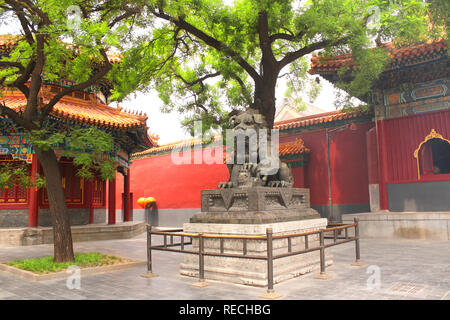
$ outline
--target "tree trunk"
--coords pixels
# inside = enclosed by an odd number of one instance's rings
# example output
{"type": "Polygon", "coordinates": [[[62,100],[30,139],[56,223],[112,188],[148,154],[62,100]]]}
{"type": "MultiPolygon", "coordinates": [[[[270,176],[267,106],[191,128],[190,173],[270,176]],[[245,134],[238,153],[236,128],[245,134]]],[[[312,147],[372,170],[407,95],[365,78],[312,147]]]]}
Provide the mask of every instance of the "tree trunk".
{"type": "Polygon", "coordinates": [[[254,101],[254,108],[258,110],[264,116],[269,130],[273,128],[275,112],[276,111],[275,104],[275,96],[276,80],[276,76],[270,76],[263,79],[262,84],[255,86],[254,101]]]}
{"type": "Polygon", "coordinates": [[[71,230],[69,217],[65,199],[61,176],[57,157],[52,149],[44,151],[35,147],[35,151],[38,158],[43,169],[46,181],[46,185],[50,211],[52,221],[54,240],[54,262],[67,262],[74,261],[74,255],[71,230]]]}

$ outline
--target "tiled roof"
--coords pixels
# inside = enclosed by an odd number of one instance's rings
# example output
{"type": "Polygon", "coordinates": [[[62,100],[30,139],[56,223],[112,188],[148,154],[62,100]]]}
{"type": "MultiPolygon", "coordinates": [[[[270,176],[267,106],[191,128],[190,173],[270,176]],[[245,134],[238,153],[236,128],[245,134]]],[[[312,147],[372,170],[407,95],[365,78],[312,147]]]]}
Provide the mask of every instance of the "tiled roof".
{"type": "Polygon", "coordinates": [[[279,154],[280,156],[291,155],[295,155],[299,154],[308,153],[310,152],[310,149],[305,146],[304,142],[301,138],[297,138],[296,140],[290,142],[280,143],[279,146],[279,154]]]}
{"type": "MultiPolygon", "coordinates": [[[[199,138],[192,138],[190,139],[182,140],[174,142],[169,143],[148,149],[141,152],[135,153],[133,155],[134,158],[140,158],[153,155],[171,151],[175,148],[180,148],[180,149],[188,147],[193,147],[198,145],[202,145],[206,142],[199,138]]],[[[211,142],[221,140],[222,138],[220,134],[217,134],[213,137],[211,142]]]]}
{"type": "Polygon", "coordinates": [[[15,35],[0,35],[0,50],[5,50],[11,48],[17,40],[21,38],[21,36],[15,35]]]}
{"type": "MultiPolygon", "coordinates": [[[[388,52],[391,60],[385,71],[397,68],[401,66],[405,66],[412,65],[432,60],[441,56],[447,49],[447,44],[445,40],[440,40],[438,41],[431,41],[419,44],[397,48],[396,49],[392,43],[385,44],[384,46],[388,52]]],[[[353,58],[351,54],[345,54],[333,57],[319,57],[315,54],[311,59],[311,67],[308,72],[311,74],[324,74],[332,72],[333,73],[342,67],[352,67],[353,62],[353,58]]]]}
{"type": "Polygon", "coordinates": [[[276,122],[274,125],[274,129],[279,129],[280,131],[295,128],[313,126],[311,125],[325,124],[330,122],[348,119],[357,118],[365,114],[360,109],[356,109],[348,112],[344,112],[340,110],[312,115],[284,121],[276,122]]]}
{"type": "MultiPolygon", "coordinates": [[[[132,157],[136,159],[145,157],[170,151],[176,148],[188,147],[192,147],[205,143],[199,138],[193,138],[191,139],[183,140],[148,149],[142,152],[134,153],[132,157]]],[[[311,151],[304,144],[303,139],[297,138],[296,140],[279,144],[279,155],[293,155],[307,153],[311,151]]],[[[224,163],[230,156],[230,154],[224,152],[224,163]]],[[[218,141],[222,136],[218,135],[214,137],[213,141],[218,141]]]]}
{"type": "MultiPolygon", "coordinates": [[[[281,131],[295,128],[312,126],[313,125],[330,123],[334,121],[349,119],[356,119],[367,114],[360,109],[355,107],[355,110],[344,112],[340,110],[313,115],[277,122],[274,125],[274,129],[277,129],[281,131]]],[[[148,157],[154,155],[169,152],[175,148],[190,147],[206,143],[199,138],[192,138],[162,145],[155,147],[133,154],[133,158],[135,159],[148,157]]],[[[308,153],[309,149],[305,147],[303,142],[300,138],[300,141],[296,141],[285,143],[280,143],[279,148],[280,155],[285,155],[303,153],[308,153]]],[[[221,139],[221,135],[217,134],[212,141],[217,141],[221,139]]]]}
{"type": "MultiPolygon", "coordinates": [[[[98,101],[94,102],[70,97],[63,97],[54,107],[50,114],[56,118],[65,119],[69,119],[75,122],[93,125],[100,127],[119,129],[128,129],[142,127],[146,127],[146,121],[148,117],[145,115],[122,111],[122,110],[105,105],[98,101]]],[[[16,90],[15,92],[5,94],[0,100],[5,103],[8,107],[12,108],[19,112],[24,110],[26,103],[26,98],[16,90]]],[[[44,98],[44,103],[48,101],[48,98],[44,98]]]]}

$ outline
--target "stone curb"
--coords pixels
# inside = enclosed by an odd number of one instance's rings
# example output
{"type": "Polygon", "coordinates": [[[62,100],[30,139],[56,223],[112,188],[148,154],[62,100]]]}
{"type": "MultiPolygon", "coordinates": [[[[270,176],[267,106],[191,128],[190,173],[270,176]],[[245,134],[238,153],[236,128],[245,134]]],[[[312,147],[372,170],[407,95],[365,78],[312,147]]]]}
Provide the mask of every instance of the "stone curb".
{"type": "MultiPolygon", "coordinates": [[[[5,264],[0,262],[0,271],[8,272],[22,278],[32,281],[40,281],[59,280],[68,278],[71,274],[66,272],[66,270],[49,274],[45,274],[41,275],[28,271],[19,269],[5,264]]],[[[135,261],[120,264],[97,267],[81,268],[81,276],[92,275],[103,273],[116,271],[128,269],[137,267],[146,266],[147,262],[145,261],[135,261]]]]}

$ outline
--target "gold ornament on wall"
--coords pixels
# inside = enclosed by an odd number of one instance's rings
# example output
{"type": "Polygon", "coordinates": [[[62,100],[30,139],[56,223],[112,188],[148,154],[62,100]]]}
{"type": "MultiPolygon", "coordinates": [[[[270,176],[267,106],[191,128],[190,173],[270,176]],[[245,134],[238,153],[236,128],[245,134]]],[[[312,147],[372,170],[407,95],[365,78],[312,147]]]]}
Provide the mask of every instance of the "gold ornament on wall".
{"type": "Polygon", "coordinates": [[[417,166],[418,180],[420,180],[420,173],[419,156],[419,152],[423,144],[427,143],[429,140],[434,139],[440,139],[450,144],[450,141],[446,139],[440,134],[435,131],[435,129],[431,129],[430,133],[426,136],[424,140],[420,143],[418,147],[414,152],[414,157],[416,158],[417,166]]]}

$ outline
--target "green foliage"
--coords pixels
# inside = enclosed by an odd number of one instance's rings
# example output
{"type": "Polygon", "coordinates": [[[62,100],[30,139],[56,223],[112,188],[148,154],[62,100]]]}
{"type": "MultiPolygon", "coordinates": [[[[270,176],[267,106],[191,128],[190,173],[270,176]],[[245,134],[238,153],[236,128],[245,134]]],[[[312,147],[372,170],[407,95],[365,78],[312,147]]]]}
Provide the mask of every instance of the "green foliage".
{"type": "MultiPolygon", "coordinates": [[[[42,74],[46,79],[55,81],[62,79],[78,83],[88,80],[104,60],[101,54],[102,48],[106,51],[110,50],[118,52],[125,43],[130,30],[131,21],[132,17],[118,21],[112,28],[111,23],[123,14],[124,2],[119,0],[111,1],[89,1],[67,0],[60,1],[52,0],[40,0],[32,2],[41,12],[49,18],[50,24],[43,24],[41,16],[30,17],[26,10],[26,16],[34,31],[33,39],[38,34],[45,34],[45,43],[44,47],[45,63],[43,67],[42,74]],[[79,6],[80,14],[84,13],[90,17],[86,18],[81,16],[80,24],[73,24],[73,17],[69,17],[68,10],[71,6],[79,6]]],[[[18,62],[25,66],[29,63],[31,59],[36,60],[37,49],[35,40],[31,45],[24,36],[16,38],[16,44],[7,56],[1,56],[0,61],[18,62]]],[[[20,75],[18,68],[14,67],[0,68],[0,88],[13,84],[20,75]]],[[[0,18],[8,18],[7,25],[20,24],[12,9],[6,10],[7,6],[4,0],[0,0],[0,6],[5,9],[0,14],[0,18]]]]}
{"type": "Polygon", "coordinates": [[[32,187],[39,188],[45,187],[45,178],[36,173],[34,181],[30,175],[29,170],[25,162],[19,162],[18,166],[17,163],[13,166],[11,162],[4,162],[0,164],[0,189],[9,189],[13,188],[18,185],[28,188],[32,187]]]}
{"type": "MultiPolygon", "coordinates": [[[[187,114],[183,125],[191,131],[195,119],[200,119],[212,126],[222,126],[231,110],[248,108],[253,105],[261,93],[256,91],[257,79],[250,69],[266,82],[269,77],[288,77],[288,94],[296,99],[301,95],[314,100],[321,88],[308,74],[310,53],[321,49],[325,55],[352,53],[359,67],[352,70],[353,82],[342,87],[353,95],[360,96],[367,92],[387,61],[380,51],[371,49],[373,41],[404,44],[442,36],[442,24],[448,23],[448,1],[427,0],[429,11],[422,0],[310,0],[304,1],[282,0],[180,0],[176,1],[152,0],[82,2],[74,0],[39,0],[35,3],[50,17],[53,23],[39,30],[47,35],[45,46],[46,61],[43,72],[48,79],[63,79],[81,82],[89,78],[102,59],[100,48],[113,49],[121,54],[121,63],[114,65],[107,78],[114,84],[112,99],[120,101],[135,91],[145,92],[155,88],[164,103],[163,111],[170,112],[176,110],[187,114]],[[267,15],[267,33],[270,43],[270,53],[277,63],[294,56],[279,69],[266,69],[262,48],[264,44],[260,38],[261,27],[259,23],[261,14],[267,15]],[[82,19],[77,29],[68,29],[66,9],[71,5],[79,5],[90,14],[90,19],[82,19]],[[122,14],[125,7],[139,10],[111,28],[109,24],[122,14]],[[428,30],[430,20],[435,22],[435,28],[428,30]]],[[[36,48],[22,40],[9,57],[2,57],[2,61],[25,62],[36,54],[36,48]]],[[[4,84],[11,84],[19,75],[17,68],[0,69],[0,79],[4,79],[4,84]]]]}
{"type": "Polygon", "coordinates": [[[70,262],[54,262],[54,258],[50,256],[44,257],[23,259],[11,261],[5,264],[24,270],[38,274],[45,274],[62,271],[73,265],[83,268],[92,267],[96,267],[120,263],[126,262],[127,260],[116,256],[103,254],[96,252],[90,253],[81,253],[75,254],[75,260],[70,262]]]}
{"type": "Polygon", "coordinates": [[[450,1],[446,0],[427,0],[429,10],[430,14],[429,16],[430,20],[434,27],[432,31],[433,31],[436,37],[442,37],[445,33],[447,40],[447,44],[449,39],[449,33],[450,21],[449,17],[450,9],[450,1]]]}
{"type": "Polygon", "coordinates": [[[93,179],[95,172],[100,172],[102,178],[106,180],[114,177],[116,168],[114,162],[105,158],[106,155],[114,153],[114,138],[108,133],[95,127],[87,128],[71,128],[66,132],[50,132],[46,129],[38,130],[32,132],[32,143],[42,150],[47,150],[51,148],[62,149],[62,155],[69,158],[73,158],[74,164],[77,169],[77,175],[85,179],[93,179]]]}
{"type": "Polygon", "coordinates": [[[192,131],[193,120],[204,119],[206,124],[217,125],[226,121],[226,116],[231,110],[247,108],[256,101],[255,80],[241,62],[244,61],[262,77],[267,79],[273,71],[275,76],[288,78],[288,95],[297,98],[302,95],[313,101],[320,91],[320,85],[314,82],[308,73],[311,50],[291,61],[282,69],[262,72],[263,58],[259,33],[258,17],[261,12],[267,14],[268,36],[276,38],[271,43],[270,50],[278,62],[298,51],[321,42],[327,42],[322,46],[317,46],[327,55],[351,52],[355,56],[358,67],[353,70],[353,81],[344,88],[358,97],[368,91],[386,63],[386,56],[379,50],[371,50],[373,39],[384,42],[409,43],[429,38],[426,7],[421,0],[401,0],[395,1],[373,0],[315,0],[303,1],[281,0],[240,0],[232,1],[200,0],[172,1],[150,0],[145,2],[148,10],[139,17],[141,24],[153,26],[136,38],[135,45],[126,50],[121,64],[115,67],[109,78],[115,83],[113,98],[119,101],[135,90],[146,92],[149,88],[156,89],[164,104],[164,112],[175,110],[186,113],[187,117],[183,124],[192,131]],[[367,22],[374,19],[374,7],[380,10],[374,27],[367,22]],[[211,41],[201,37],[200,33],[207,35],[211,41]],[[220,42],[220,47],[214,46],[215,41],[220,42]],[[172,17],[167,20],[164,15],[172,17]],[[187,23],[192,29],[186,28],[187,23]]]}

